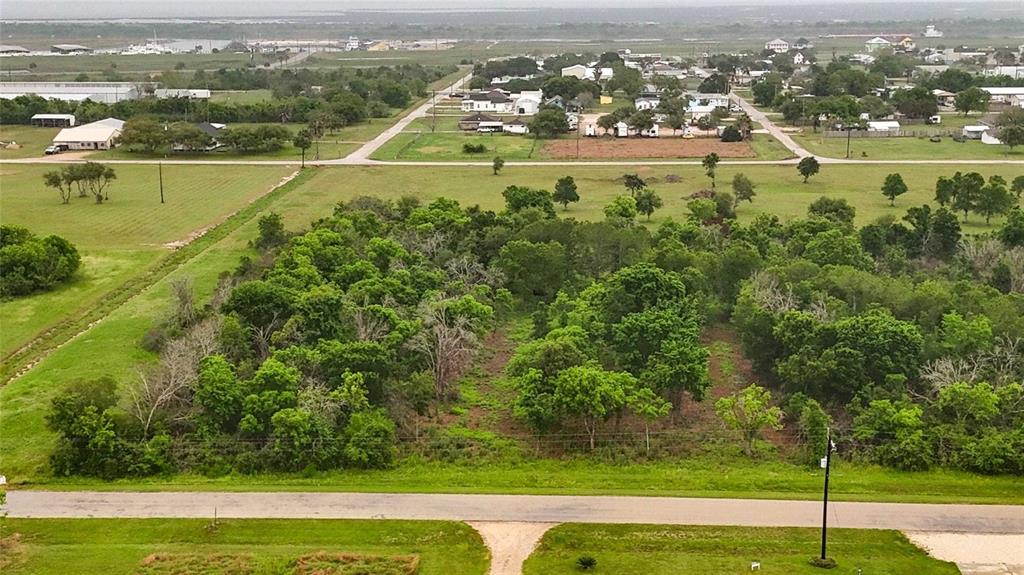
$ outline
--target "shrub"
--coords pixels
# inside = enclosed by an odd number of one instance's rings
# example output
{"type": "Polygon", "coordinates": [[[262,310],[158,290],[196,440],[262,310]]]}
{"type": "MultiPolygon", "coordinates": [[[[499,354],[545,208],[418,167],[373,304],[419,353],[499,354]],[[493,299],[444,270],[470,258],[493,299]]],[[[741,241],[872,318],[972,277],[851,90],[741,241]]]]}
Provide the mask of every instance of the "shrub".
{"type": "Polygon", "coordinates": [[[721,137],[721,142],[739,142],[743,139],[742,135],[736,126],[731,125],[726,127],[722,130],[721,137]]]}
{"type": "Polygon", "coordinates": [[[344,431],[347,441],[344,450],[344,455],[350,465],[365,468],[385,468],[391,465],[395,456],[396,431],[394,423],[383,410],[374,410],[354,413],[344,431]]]}
{"type": "Polygon", "coordinates": [[[597,559],[588,555],[584,555],[577,558],[576,563],[577,568],[584,571],[587,571],[595,569],[597,565],[597,559]]]}
{"type": "Polygon", "coordinates": [[[80,257],[75,247],[65,239],[55,235],[39,238],[24,228],[13,226],[1,226],[0,231],[0,269],[4,270],[0,278],[0,297],[19,296],[50,289],[70,279],[80,266],[80,257]]]}
{"type": "Polygon", "coordinates": [[[479,154],[487,152],[487,147],[482,143],[470,143],[468,142],[463,144],[462,149],[463,153],[470,154],[479,154]]]}

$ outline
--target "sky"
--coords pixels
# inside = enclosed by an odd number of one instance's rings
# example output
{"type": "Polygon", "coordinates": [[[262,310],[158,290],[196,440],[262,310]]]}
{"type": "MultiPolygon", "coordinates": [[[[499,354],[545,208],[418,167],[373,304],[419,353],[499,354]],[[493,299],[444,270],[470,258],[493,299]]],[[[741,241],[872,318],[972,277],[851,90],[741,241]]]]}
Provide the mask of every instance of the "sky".
{"type": "MultiPolygon", "coordinates": [[[[117,1],[110,0],[0,0],[0,18],[5,20],[22,19],[173,18],[225,17],[262,17],[321,12],[325,11],[338,12],[346,10],[380,10],[383,3],[378,0],[148,0],[117,1]]],[[[559,0],[557,8],[601,9],[606,8],[664,8],[692,6],[708,6],[707,0],[559,0]]],[[[387,0],[387,8],[391,10],[424,10],[479,9],[488,5],[477,0],[387,0]]],[[[772,6],[810,4],[832,4],[824,0],[716,0],[715,5],[772,6]]],[[[498,6],[521,8],[549,8],[556,5],[549,0],[518,0],[513,3],[499,3],[498,6]]],[[[954,4],[971,4],[986,0],[960,0],[954,4]]],[[[899,0],[904,4],[910,2],[925,3],[933,0],[899,0]]],[[[886,2],[890,0],[861,0],[876,3],[886,2]]]]}

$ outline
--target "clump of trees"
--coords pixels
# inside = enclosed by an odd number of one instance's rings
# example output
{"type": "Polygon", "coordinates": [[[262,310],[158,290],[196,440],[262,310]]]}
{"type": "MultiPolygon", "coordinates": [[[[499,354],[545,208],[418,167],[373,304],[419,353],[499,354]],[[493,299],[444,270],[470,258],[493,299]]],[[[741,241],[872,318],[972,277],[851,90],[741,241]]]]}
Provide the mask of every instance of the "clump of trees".
{"type": "Polygon", "coordinates": [[[83,198],[91,195],[98,205],[109,199],[109,187],[117,177],[113,168],[97,162],[88,161],[84,163],[68,165],[59,170],[43,173],[43,180],[45,185],[58,191],[63,204],[69,204],[72,197],[76,191],[78,197],[83,198]]]}
{"type": "Polygon", "coordinates": [[[49,290],[71,279],[80,266],[80,257],[76,247],[60,236],[52,235],[40,238],[24,227],[4,225],[0,227],[0,268],[3,272],[0,276],[0,297],[22,296],[41,291],[49,290]]]}

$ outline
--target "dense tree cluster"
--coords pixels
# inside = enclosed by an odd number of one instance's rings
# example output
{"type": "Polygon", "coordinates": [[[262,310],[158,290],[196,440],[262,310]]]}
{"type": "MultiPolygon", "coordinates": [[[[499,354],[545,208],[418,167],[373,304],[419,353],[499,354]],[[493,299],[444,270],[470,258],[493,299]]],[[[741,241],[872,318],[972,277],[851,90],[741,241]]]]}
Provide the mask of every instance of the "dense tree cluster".
{"type": "Polygon", "coordinates": [[[60,236],[52,235],[41,238],[22,227],[2,225],[0,231],[0,297],[22,296],[30,293],[52,289],[59,284],[68,281],[80,266],[80,257],[76,248],[69,242],[60,236]]]}
{"type": "Polygon", "coordinates": [[[426,67],[415,65],[402,65],[397,67],[281,70],[221,70],[211,73],[198,71],[190,78],[180,78],[177,72],[165,74],[157,80],[166,88],[207,88],[215,90],[240,90],[271,89],[273,99],[254,103],[223,103],[175,98],[159,99],[150,97],[107,104],[92,101],[72,102],[29,95],[0,101],[0,124],[28,124],[32,115],[40,113],[72,113],[81,124],[113,116],[125,120],[141,116],[151,116],[161,120],[194,122],[200,120],[224,123],[251,122],[310,122],[318,114],[332,114],[348,124],[386,115],[390,108],[404,108],[415,98],[425,96],[429,84],[452,72],[454,68],[426,67]]]}

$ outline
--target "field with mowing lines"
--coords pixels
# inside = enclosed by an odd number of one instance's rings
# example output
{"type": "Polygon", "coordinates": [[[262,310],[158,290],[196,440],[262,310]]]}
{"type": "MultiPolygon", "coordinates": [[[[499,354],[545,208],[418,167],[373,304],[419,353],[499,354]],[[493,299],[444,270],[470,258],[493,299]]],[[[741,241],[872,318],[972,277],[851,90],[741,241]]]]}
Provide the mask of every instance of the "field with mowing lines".
{"type": "Polygon", "coordinates": [[[246,573],[293,573],[296,558],[322,552],[321,560],[342,555],[354,560],[355,567],[343,572],[369,575],[393,575],[408,572],[395,569],[415,561],[420,575],[484,575],[490,558],[478,534],[464,523],[437,521],[352,520],[222,520],[213,525],[211,520],[197,519],[7,519],[0,534],[10,542],[0,560],[0,568],[5,574],[60,575],[71,572],[77,575],[108,575],[112,573],[137,573],[143,575],[168,575],[175,573],[241,574],[246,573]]]}

